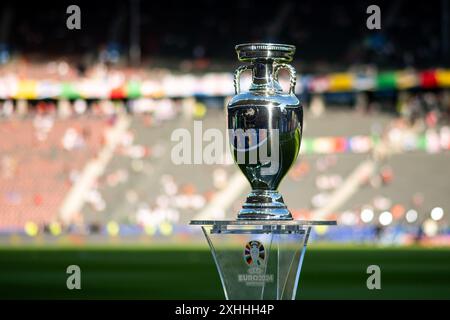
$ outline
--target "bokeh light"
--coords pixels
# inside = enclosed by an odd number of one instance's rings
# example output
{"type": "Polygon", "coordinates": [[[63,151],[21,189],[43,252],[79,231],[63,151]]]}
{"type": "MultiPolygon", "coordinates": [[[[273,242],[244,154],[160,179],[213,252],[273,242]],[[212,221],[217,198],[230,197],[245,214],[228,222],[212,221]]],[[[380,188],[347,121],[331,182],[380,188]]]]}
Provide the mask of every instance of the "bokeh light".
{"type": "Polygon", "coordinates": [[[120,227],[118,223],[114,221],[109,221],[106,227],[106,229],[107,231],[110,236],[116,236],[118,235],[120,231],[120,227]]]}
{"type": "Polygon", "coordinates": [[[438,227],[437,222],[431,219],[427,219],[424,223],[423,226],[423,230],[426,235],[430,237],[434,236],[437,234],[438,230],[438,227]]]}
{"type": "Polygon", "coordinates": [[[433,220],[438,221],[442,219],[444,215],[444,211],[443,208],[439,207],[436,207],[431,210],[431,217],[433,220]]]}
{"type": "Polygon", "coordinates": [[[381,213],[379,217],[379,221],[381,225],[386,226],[392,223],[393,219],[391,212],[387,211],[385,211],[381,213]]]}
{"type": "Polygon", "coordinates": [[[35,222],[27,222],[25,225],[24,230],[27,235],[33,237],[37,235],[39,231],[39,229],[35,222]]]}
{"type": "Polygon", "coordinates": [[[415,210],[413,209],[411,209],[407,211],[406,215],[406,219],[408,223],[415,223],[413,222],[417,221],[418,216],[418,212],[415,210]]]}
{"type": "Polygon", "coordinates": [[[368,208],[364,208],[361,212],[360,216],[362,221],[365,223],[368,223],[372,221],[374,216],[374,213],[372,209],[368,208]]]}

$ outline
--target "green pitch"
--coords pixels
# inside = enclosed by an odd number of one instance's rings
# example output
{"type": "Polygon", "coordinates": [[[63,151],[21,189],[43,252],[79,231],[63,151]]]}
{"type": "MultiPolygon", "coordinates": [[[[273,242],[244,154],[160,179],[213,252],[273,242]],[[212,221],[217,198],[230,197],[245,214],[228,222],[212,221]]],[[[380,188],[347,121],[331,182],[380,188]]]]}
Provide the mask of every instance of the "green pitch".
{"type": "MultiPolygon", "coordinates": [[[[0,299],[15,298],[73,298],[94,299],[98,298],[143,299],[222,299],[223,295],[219,279],[208,250],[191,247],[163,247],[157,248],[129,247],[107,247],[67,248],[61,247],[39,248],[27,248],[0,248],[0,299]],[[66,267],[73,264],[81,267],[81,290],[67,290],[66,285],[66,267]]],[[[306,254],[300,280],[298,299],[318,298],[323,299],[434,299],[441,298],[450,299],[450,249],[410,248],[382,248],[342,246],[344,247],[311,247],[306,254]],[[367,275],[366,270],[372,263],[381,267],[381,290],[368,290],[366,286],[367,275]]]]}

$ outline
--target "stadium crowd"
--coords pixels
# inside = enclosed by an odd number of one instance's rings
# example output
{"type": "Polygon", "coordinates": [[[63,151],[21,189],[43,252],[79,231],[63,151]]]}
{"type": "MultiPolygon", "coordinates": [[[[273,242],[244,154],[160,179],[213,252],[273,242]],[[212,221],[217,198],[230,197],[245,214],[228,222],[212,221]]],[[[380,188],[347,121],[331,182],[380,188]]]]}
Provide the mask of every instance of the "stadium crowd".
{"type": "MultiPolygon", "coordinates": [[[[34,101],[20,100],[7,100],[0,102],[0,116],[2,136],[7,137],[1,145],[1,175],[0,223],[2,232],[23,232],[28,234],[72,232],[108,234],[112,235],[144,233],[157,238],[190,235],[192,231],[186,226],[187,222],[210,203],[214,196],[226,187],[235,171],[234,166],[216,165],[185,169],[173,165],[170,160],[170,134],[176,127],[188,127],[196,117],[215,127],[223,127],[223,111],[215,109],[203,109],[201,99],[186,98],[182,99],[149,99],[88,101],[83,99],[34,101]],[[69,191],[80,178],[90,161],[96,158],[107,143],[108,131],[115,126],[120,115],[131,119],[129,127],[120,135],[112,159],[89,187],[80,211],[75,213],[69,225],[62,221],[59,215],[62,204],[69,191]]],[[[371,195],[362,202],[350,202],[340,210],[328,214],[326,218],[336,218],[341,226],[338,231],[317,229],[317,238],[368,241],[392,241],[394,231],[397,241],[403,243],[446,233],[448,219],[444,216],[445,203],[424,204],[424,192],[418,188],[398,202],[395,195],[389,195],[382,191],[395,181],[397,174],[389,159],[397,154],[407,158],[406,152],[447,155],[450,145],[450,134],[446,93],[429,91],[399,95],[397,105],[398,115],[385,114],[386,121],[370,122],[384,114],[376,107],[358,108],[346,113],[348,117],[359,116],[366,125],[365,135],[349,128],[342,134],[358,138],[349,142],[350,147],[342,148],[325,143],[320,135],[311,141],[312,149],[307,149],[310,137],[306,136],[302,148],[303,155],[290,171],[286,180],[287,189],[308,189],[304,198],[288,203],[297,219],[314,219],[315,211],[326,205],[335,190],[344,184],[348,173],[348,165],[355,165],[369,155],[375,159],[379,165],[373,175],[364,178],[358,188],[371,195]],[[347,164],[346,153],[354,154],[354,159],[347,164]],[[434,212],[434,218],[429,219],[427,210],[434,212]]],[[[337,111],[332,106],[320,114],[312,112],[315,102],[311,101],[311,116],[305,123],[312,128],[326,126],[337,111]]],[[[236,199],[228,212],[217,212],[217,218],[224,218],[237,211],[243,199],[236,199]]],[[[321,134],[329,137],[334,134],[332,130],[321,134]]],[[[396,185],[394,192],[403,187],[396,185]]],[[[339,132],[334,139],[341,139],[339,132]]]]}

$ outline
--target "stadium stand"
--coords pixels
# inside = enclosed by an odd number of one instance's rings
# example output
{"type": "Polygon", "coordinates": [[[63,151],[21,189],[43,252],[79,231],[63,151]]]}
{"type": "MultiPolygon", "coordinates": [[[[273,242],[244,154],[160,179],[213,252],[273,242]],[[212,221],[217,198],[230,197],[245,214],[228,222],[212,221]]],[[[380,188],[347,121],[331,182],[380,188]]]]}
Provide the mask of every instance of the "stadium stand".
{"type": "Polygon", "coordinates": [[[60,119],[53,113],[34,113],[23,117],[15,116],[8,119],[0,119],[0,130],[2,138],[2,142],[0,146],[2,179],[0,179],[0,210],[1,214],[0,225],[1,230],[14,230],[22,227],[29,221],[42,225],[58,219],[57,213],[66,193],[87,161],[96,155],[102,145],[103,133],[108,124],[104,118],[88,116],[60,119]]]}

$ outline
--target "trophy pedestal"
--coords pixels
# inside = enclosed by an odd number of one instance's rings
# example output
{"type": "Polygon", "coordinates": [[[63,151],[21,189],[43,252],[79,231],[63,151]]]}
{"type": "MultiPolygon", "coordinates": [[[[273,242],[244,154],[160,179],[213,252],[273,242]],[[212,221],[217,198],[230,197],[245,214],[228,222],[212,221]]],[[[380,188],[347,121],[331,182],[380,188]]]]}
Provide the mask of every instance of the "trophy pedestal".
{"type": "Polygon", "coordinates": [[[225,296],[227,300],[241,299],[262,300],[291,300],[295,299],[302,264],[311,228],[315,225],[335,225],[336,221],[300,221],[292,220],[288,221],[276,220],[236,220],[234,221],[191,221],[190,225],[200,225],[209,244],[221,281],[225,296]]]}

